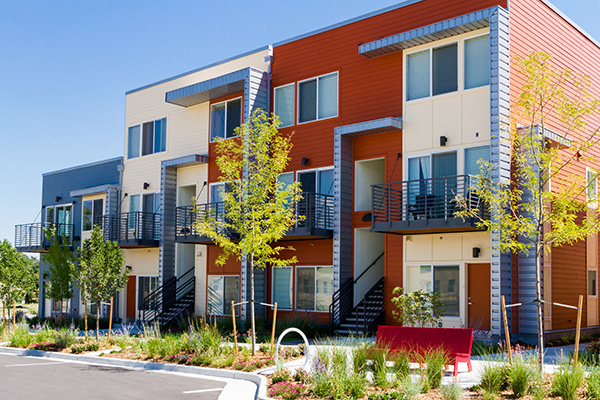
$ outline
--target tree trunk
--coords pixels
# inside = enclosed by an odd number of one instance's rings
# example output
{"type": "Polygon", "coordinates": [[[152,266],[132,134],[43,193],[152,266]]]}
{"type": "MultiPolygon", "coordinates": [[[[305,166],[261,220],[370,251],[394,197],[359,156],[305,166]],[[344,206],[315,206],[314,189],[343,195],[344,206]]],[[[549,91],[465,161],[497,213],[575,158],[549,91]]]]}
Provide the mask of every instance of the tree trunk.
{"type": "Polygon", "coordinates": [[[255,298],[254,279],[254,275],[253,258],[251,254],[250,258],[251,288],[251,302],[250,300],[251,308],[251,319],[252,341],[252,355],[255,355],[256,345],[256,341],[255,318],[255,304],[254,302],[255,298]]]}
{"type": "Polygon", "coordinates": [[[99,326],[100,312],[101,302],[96,302],[97,307],[96,314],[96,340],[98,343],[99,339],[99,326]]]}
{"type": "Polygon", "coordinates": [[[538,355],[539,367],[543,370],[544,339],[543,312],[543,308],[541,288],[541,257],[542,253],[539,244],[536,248],[536,301],[538,325],[538,355]]]}

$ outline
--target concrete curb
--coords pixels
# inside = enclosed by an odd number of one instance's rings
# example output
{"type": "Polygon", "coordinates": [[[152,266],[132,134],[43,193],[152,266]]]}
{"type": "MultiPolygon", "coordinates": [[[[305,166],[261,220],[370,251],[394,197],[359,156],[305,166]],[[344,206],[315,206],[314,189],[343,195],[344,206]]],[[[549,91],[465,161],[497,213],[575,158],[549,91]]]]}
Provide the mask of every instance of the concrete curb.
{"type": "Polygon", "coordinates": [[[272,400],[266,395],[267,383],[267,379],[263,376],[246,372],[190,366],[174,364],[169,364],[146,361],[111,358],[104,358],[97,356],[69,354],[9,347],[0,347],[0,354],[5,354],[45,358],[58,360],[82,362],[99,365],[143,370],[150,371],[164,371],[206,376],[237,380],[242,380],[250,382],[256,385],[256,391],[254,399],[259,400],[272,400]]]}

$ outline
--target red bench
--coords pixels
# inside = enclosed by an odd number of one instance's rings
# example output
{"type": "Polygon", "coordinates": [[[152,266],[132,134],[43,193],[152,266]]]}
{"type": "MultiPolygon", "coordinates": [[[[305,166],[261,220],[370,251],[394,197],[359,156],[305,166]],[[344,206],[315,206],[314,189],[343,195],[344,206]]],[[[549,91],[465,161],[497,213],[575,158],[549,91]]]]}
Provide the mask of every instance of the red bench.
{"type": "Polygon", "coordinates": [[[429,350],[439,348],[443,348],[447,353],[454,367],[454,377],[458,372],[458,362],[466,362],[470,373],[472,371],[472,367],[470,358],[471,354],[473,335],[473,329],[443,328],[387,326],[380,325],[377,332],[376,345],[379,348],[388,348],[394,351],[405,351],[422,355],[429,350]]]}

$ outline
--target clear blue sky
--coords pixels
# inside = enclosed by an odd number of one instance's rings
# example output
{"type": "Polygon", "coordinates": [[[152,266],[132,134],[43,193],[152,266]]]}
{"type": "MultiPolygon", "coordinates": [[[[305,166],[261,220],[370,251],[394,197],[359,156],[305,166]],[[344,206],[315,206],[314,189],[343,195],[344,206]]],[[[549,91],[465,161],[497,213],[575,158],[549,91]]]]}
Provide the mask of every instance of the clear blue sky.
{"type": "MultiPolygon", "coordinates": [[[[0,133],[3,142],[0,148],[0,239],[14,240],[14,225],[34,221],[41,209],[41,173],[122,155],[124,136],[125,92],[135,88],[282,40],[398,3],[400,0],[302,0],[268,0],[216,2],[203,0],[108,0],[100,1],[70,0],[51,1],[43,0],[4,1],[0,10],[0,133]]],[[[595,38],[600,39],[600,27],[596,20],[600,7],[596,1],[555,0],[555,5],[595,38]]]]}

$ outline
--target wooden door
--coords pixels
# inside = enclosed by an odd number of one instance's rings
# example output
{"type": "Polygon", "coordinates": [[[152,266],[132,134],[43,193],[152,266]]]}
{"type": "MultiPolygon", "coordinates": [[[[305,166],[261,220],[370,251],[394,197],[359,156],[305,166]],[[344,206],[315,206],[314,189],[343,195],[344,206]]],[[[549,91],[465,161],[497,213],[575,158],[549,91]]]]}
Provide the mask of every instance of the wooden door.
{"type": "Polygon", "coordinates": [[[491,314],[491,284],[490,263],[473,264],[467,265],[467,275],[468,289],[467,293],[468,315],[468,327],[477,330],[490,330],[491,314]]]}
{"type": "Polygon", "coordinates": [[[133,275],[128,276],[128,281],[126,291],[126,318],[127,320],[136,318],[136,288],[137,276],[133,275]]]}

